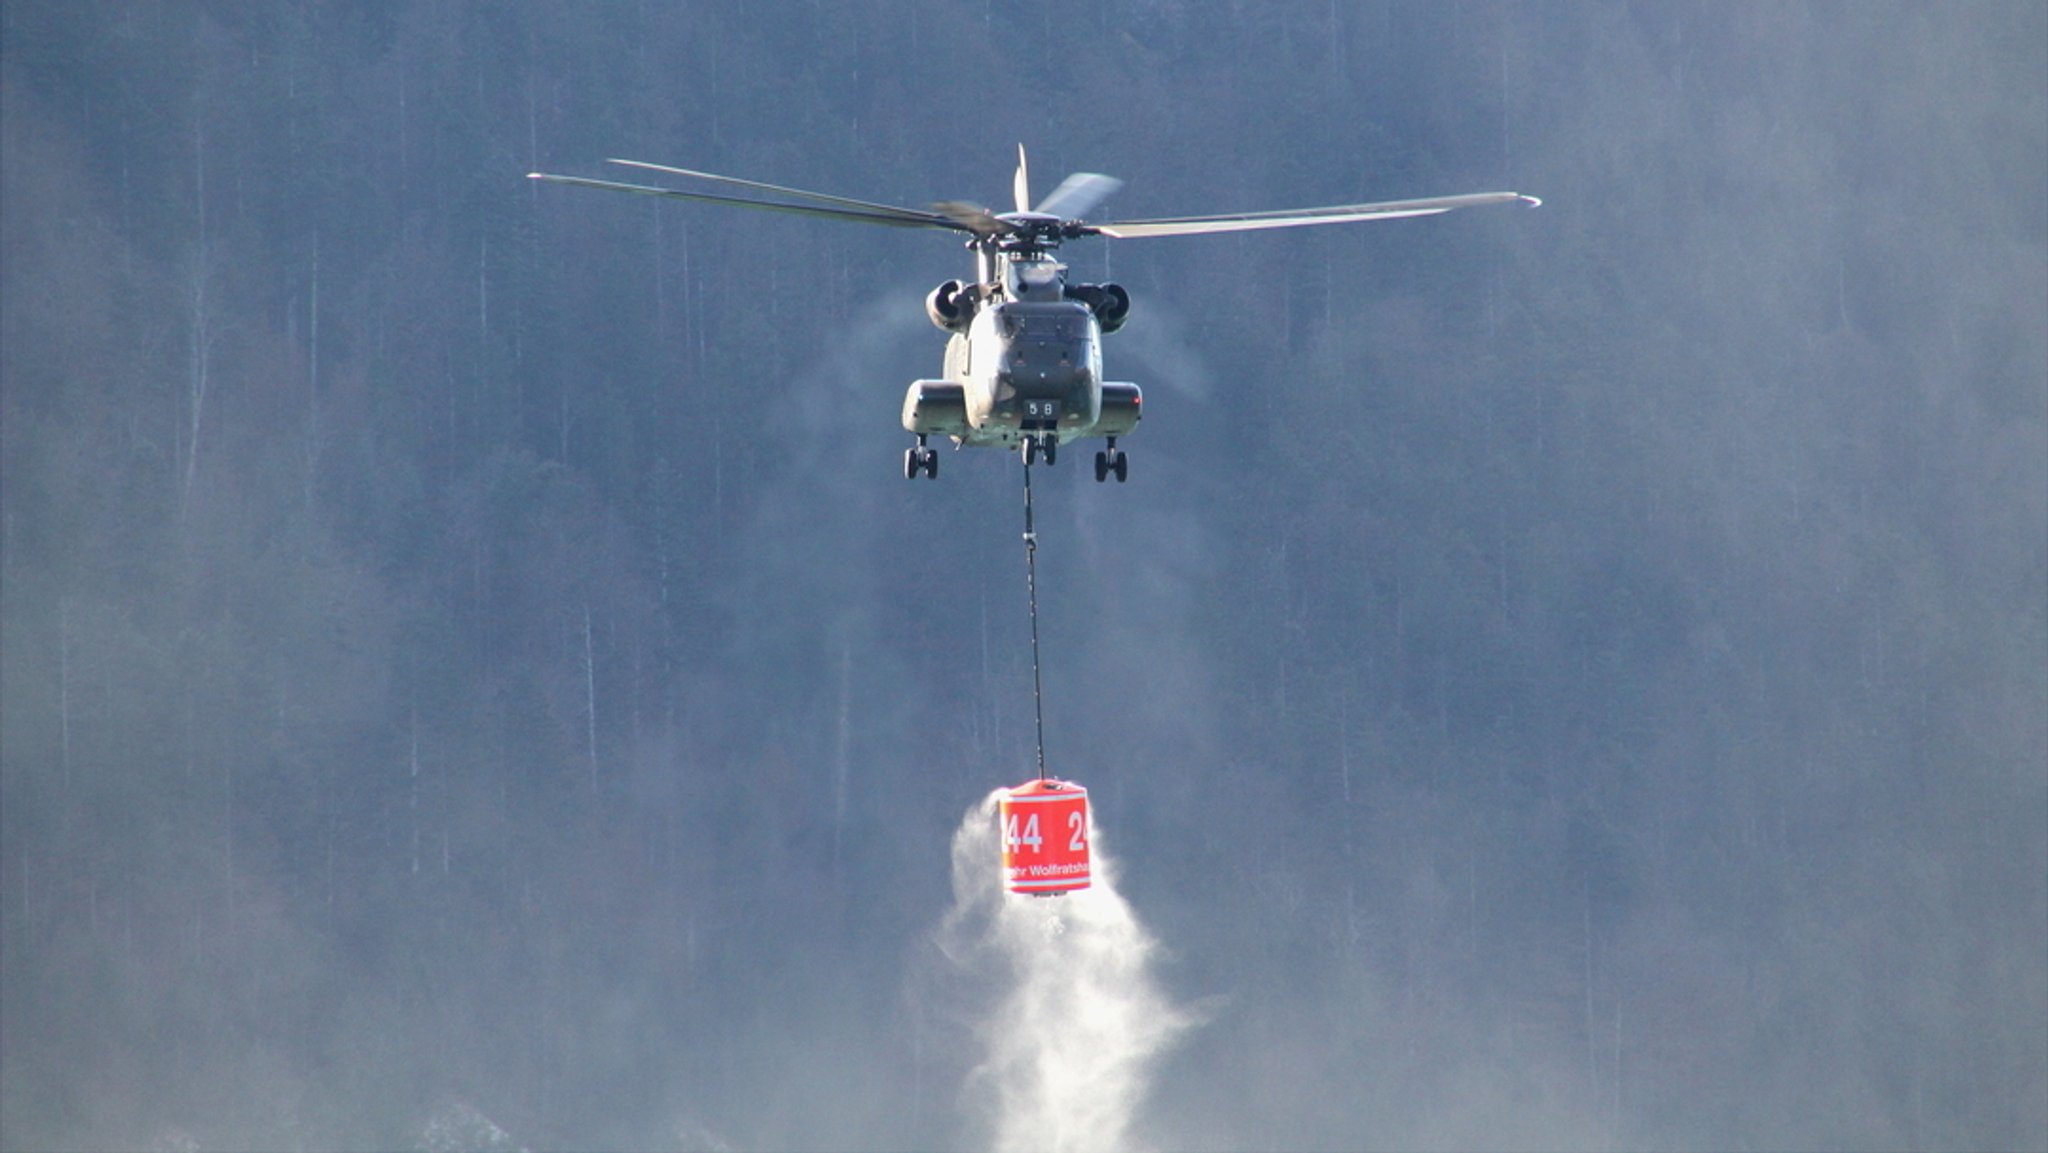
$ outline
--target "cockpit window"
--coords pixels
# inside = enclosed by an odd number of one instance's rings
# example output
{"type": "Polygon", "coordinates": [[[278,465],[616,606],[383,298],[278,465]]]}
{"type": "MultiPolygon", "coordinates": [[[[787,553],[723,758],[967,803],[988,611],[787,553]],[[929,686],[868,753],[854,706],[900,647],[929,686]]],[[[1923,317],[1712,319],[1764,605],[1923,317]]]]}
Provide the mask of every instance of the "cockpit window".
{"type": "Polygon", "coordinates": [[[1022,309],[1005,309],[998,311],[1003,336],[1013,338],[1021,337],[1042,341],[1077,341],[1087,338],[1086,316],[1078,311],[1062,310],[1055,312],[1026,312],[1022,309]]]}

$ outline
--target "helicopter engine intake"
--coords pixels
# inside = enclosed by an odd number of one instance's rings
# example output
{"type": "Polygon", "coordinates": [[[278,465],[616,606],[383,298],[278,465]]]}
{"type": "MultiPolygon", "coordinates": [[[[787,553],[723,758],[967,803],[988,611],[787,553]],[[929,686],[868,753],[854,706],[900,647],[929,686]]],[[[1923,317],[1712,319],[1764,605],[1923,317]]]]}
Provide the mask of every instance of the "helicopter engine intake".
{"type": "Polygon", "coordinates": [[[971,286],[956,279],[944,282],[933,289],[926,299],[927,314],[934,325],[948,332],[964,332],[976,311],[976,298],[971,286]]]}
{"type": "Polygon", "coordinates": [[[1122,286],[1114,283],[1105,283],[1098,285],[1072,285],[1065,290],[1068,297],[1085,305],[1093,313],[1105,335],[1118,331],[1128,319],[1131,301],[1129,294],[1122,286]]]}

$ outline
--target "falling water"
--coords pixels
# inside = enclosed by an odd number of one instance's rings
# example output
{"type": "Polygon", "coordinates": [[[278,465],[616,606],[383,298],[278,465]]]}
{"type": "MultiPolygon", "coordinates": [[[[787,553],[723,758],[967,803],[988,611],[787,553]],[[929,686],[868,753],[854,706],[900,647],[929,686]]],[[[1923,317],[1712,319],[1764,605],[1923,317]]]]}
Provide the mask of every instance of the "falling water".
{"type": "Polygon", "coordinates": [[[1091,825],[1093,887],[1056,898],[1009,895],[1000,884],[995,792],[968,810],[952,841],[954,903],[938,932],[943,955],[991,990],[972,1017],[981,1060],[969,1077],[965,1094],[987,1131],[987,1146],[999,1153],[1030,1150],[1063,1153],[1141,1148],[1133,1131],[1156,1061],[1196,1022],[1193,1014],[1169,1000],[1152,975],[1157,946],[1115,887],[1114,864],[1091,825]]]}

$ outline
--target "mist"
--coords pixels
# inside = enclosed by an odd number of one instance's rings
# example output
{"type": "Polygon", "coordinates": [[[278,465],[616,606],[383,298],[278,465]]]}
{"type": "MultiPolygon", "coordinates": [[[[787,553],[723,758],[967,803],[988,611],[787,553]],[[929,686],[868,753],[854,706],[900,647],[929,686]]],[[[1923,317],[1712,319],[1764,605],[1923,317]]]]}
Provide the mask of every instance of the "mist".
{"type": "Polygon", "coordinates": [[[1006,1149],[1022,1139],[1181,1149],[2048,1148],[2048,12],[2039,5],[1012,4],[156,4],[12,0],[0,9],[0,1148],[1006,1149]],[[1037,770],[1018,460],[943,447],[935,481],[902,480],[902,389],[942,363],[921,298],[972,264],[948,237],[538,185],[528,171],[598,174],[617,155],[891,204],[1006,203],[1019,142],[1044,190],[1076,170],[1123,179],[1102,218],[1127,220],[1514,189],[1544,206],[1235,236],[1068,241],[1061,258],[1134,299],[1104,366],[1146,390],[1126,484],[1094,483],[1083,444],[1034,474],[1047,771],[1085,784],[1114,872],[1084,899],[1002,901],[980,807],[1037,770]]]}

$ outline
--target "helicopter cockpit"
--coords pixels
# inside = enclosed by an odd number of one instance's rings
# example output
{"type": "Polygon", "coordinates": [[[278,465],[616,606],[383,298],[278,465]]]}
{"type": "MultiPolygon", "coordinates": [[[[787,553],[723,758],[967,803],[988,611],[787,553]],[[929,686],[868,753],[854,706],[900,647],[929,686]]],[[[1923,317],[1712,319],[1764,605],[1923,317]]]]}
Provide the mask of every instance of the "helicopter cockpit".
{"type": "Polygon", "coordinates": [[[1004,263],[1003,286],[1005,296],[1010,300],[1037,303],[1063,300],[1066,266],[1048,257],[1032,257],[1013,257],[1004,263]]]}
{"type": "Polygon", "coordinates": [[[1087,309],[1071,301],[1054,304],[1024,302],[999,304],[994,310],[994,321],[1003,343],[997,370],[999,381],[1023,395],[1045,397],[1065,394],[1069,389],[1086,385],[1095,371],[1096,359],[1087,309]]]}

